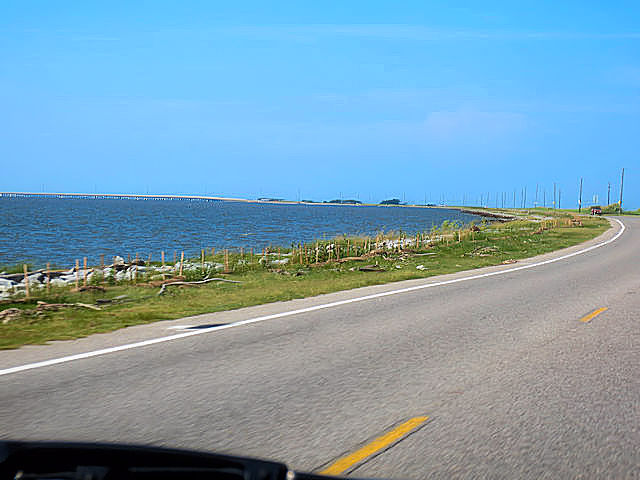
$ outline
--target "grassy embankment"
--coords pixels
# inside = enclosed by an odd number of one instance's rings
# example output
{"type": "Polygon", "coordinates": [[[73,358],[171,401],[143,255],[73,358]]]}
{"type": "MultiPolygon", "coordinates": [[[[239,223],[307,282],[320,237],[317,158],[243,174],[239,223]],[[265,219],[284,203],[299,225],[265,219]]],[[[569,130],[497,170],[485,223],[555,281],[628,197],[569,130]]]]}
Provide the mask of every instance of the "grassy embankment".
{"type": "MultiPolygon", "coordinates": [[[[432,276],[499,264],[548,252],[576,244],[595,237],[609,227],[605,219],[581,217],[582,225],[573,222],[570,214],[548,212],[556,216],[552,219],[540,221],[525,219],[504,223],[482,224],[477,232],[470,229],[459,230],[455,225],[446,224],[436,230],[419,236],[420,246],[413,245],[392,251],[370,251],[372,239],[354,238],[341,238],[330,241],[335,245],[330,262],[326,246],[331,242],[320,242],[320,264],[315,265],[315,249],[303,249],[302,264],[298,247],[289,258],[294,261],[286,265],[276,265],[258,261],[261,256],[243,257],[247,263],[243,265],[239,254],[230,255],[229,264],[234,273],[226,274],[198,271],[185,274],[187,280],[198,280],[208,275],[236,280],[243,283],[210,283],[195,287],[169,287],[164,295],[157,297],[158,283],[142,285],[102,283],[107,292],[75,292],[69,287],[33,290],[28,301],[0,303],[0,311],[9,308],[20,308],[24,313],[0,326],[0,349],[15,348],[25,344],[43,343],[52,340],[72,339],[99,332],[105,332],[128,326],[204,313],[235,309],[248,306],[305,297],[364,286],[432,276]],[[66,308],[55,311],[36,311],[37,302],[95,304],[98,299],[111,299],[124,295],[128,297],[124,302],[101,305],[99,311],[82,308],[66,308]],[[376,265],[383,271],[377,272],[358,270],[364,266],[376,265]],[[363,255],[361,261],[344,259],[363,255]],[[336,249],[340,253],[340,262],[336,261],[336,249]]],[[[209,254],[206,260],[225,261],[218,253],[213,260],[209,254]]],[[[286,257],[268,256],[273,260],[286,257]]]]}

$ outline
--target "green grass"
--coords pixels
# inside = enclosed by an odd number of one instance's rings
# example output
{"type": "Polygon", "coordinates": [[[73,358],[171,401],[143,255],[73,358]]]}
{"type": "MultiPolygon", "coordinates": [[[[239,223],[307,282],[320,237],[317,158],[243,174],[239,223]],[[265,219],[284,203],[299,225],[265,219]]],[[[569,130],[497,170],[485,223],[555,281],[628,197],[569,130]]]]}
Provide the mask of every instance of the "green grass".
{"type": "MultiPolygon", "coordinates": [[[[43,291],[34,291],[29,302],[0,304],[0,310],[13,307],[32,311],[0,327],[0,349],[15,348],[25,344],[38,344],[53,340],[72,339],[129,326],[199,314],[240,308],[248,306],[306,297],[365,286],[427,277],[499,264],[506,260],[526,258],[580,243],[597,236],[609,227],[604,219],[583,217],[583,226],[566,226],[569,216],[555,212],[562,224],[537,233],[542,224],[526,220],[519,220],[506,223],[483,224],[479,232],[462,231],[463,239],[458,244],[457,235],[453,230],[445,231],[452,239],[416,250],[377,255],[364,261],[330,262],[321,266],[295,264],[284,267],[278,266],[272,271],[257,263],[235,267],[236,272],[223,276],[238,281],[242,284],[213,283],[191,288],[170,287],[164,296],[156,296],[159,287],[125,285],[107,286],[107,292],[72,292],[67,288],[54,289],[47,295],[43,291]],[[101,298],[112,298],[121,295],[129,295],[127,303],[107,305],[100,311],[77,308],[39,313],[34,312],[36,302],[40,300],[53,303],[92,303],[101,298]],[[357,267],[377,263],[385,272],[360,272],[357,267]],[[422,264],[427,270],[415,269],[422,264]],[[421,253],[435,253],[435,255],[418,255],[421,253]]],[[[364,239],[348,239],[351,245],[357,244],[362,252],[364,239]]],[[[231,256],[231,265],[237,264],[238,254],[231,256]]],[[[192,279],[198,278],[202,272],[189,274],[192,279]]],[[[216,255],[216,261],[222,262],[222,256],[216,255]]],[[[344,237],[339,243],[346,245],[344,237]]]]}

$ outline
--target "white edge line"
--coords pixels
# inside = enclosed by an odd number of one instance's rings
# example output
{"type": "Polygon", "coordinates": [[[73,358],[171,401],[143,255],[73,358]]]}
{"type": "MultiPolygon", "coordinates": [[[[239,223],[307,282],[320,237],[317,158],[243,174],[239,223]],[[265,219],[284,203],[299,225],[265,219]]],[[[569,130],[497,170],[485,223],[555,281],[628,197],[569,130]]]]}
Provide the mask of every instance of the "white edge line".
{"type": "Polygon", "coordinates": [[[524,265],[508,269],[422,285],[415,286],[348,299],[300,309],[262,316],[204,329],[186,332],[118,346],[32,363],[0,370],[0,376],[74,361],[136,348],[148,346],[188,337],[269,320],[291,316],[363,301],[440,286],[510,273],[552,263],[585,253],[613,242],[621,236],[626,228],[620,220],[613,218],[621,227],[620,231],[611,239],[584,249],[559,257],[532,264],[524,265]]]}

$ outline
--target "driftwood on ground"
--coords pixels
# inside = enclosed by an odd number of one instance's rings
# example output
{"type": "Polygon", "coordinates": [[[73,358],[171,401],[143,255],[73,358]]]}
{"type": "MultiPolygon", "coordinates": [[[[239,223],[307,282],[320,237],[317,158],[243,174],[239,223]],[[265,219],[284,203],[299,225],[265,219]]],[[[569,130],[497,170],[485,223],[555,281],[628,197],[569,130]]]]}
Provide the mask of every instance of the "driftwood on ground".
{"type": "Polygon", "coordinates": [[[82,286],[77,289],[72,289],[73,292],[95,291],[106,292],[106,288],[101,286],[93,285],[84,285],[86,286],[82,286]]]}
{"type": "Polygon", "coordinates": [[[368,266],[363,266],[357,269],[360,271],[367,272],[382,272],[386,271],[378,265],[366,265],[368,266]]]}
{"type": "Polygon", "coordinates": [[[172,286],[176,285],[183,286],[194,286],[204,284],[215,281],[218,281],[230,283],[243,283],[235,280],[231,280],[215,277],[217,278],[212,278],[199,281],[194,281],[190,282],[184,281],[176,281],[163,283],[160,290],[157,294],[159,296],[163,294],[168,286],[172,286]]]}
{"type": "Polygon", "coordinates": [[[83,303],[47,303],[42,301],[38,301],[36,310],[40,311],[47,310],[57,310],[61,308],[80,307],[99,311],[101,308],[94,305],[87,304],[83,303]]]}

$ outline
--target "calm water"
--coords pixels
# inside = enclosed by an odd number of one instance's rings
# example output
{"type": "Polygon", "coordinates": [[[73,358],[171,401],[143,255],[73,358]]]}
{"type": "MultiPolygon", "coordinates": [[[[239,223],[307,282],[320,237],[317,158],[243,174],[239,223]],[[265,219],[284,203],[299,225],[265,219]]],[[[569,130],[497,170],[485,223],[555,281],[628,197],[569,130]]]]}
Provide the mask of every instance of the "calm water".
{"type": "Polygon", "coordinates": [[[139,254],[145,259],[151,253],[157,261],[163,249],[171,261],[175,250],[194,255],[202,248],[262,248],[269,245],[288,245],[341,235],[375,234],[380,231],[401,230],[410,233],[426,230],[447,220],[457,220],[467,224],[478,217],[455,210],[435,209],[346,206],[281,205],[219,201],[149,200],[26,198],[0,197],[0,265],[11,265],[26,261],[41,267],[48,262],[58,266],[72,266],[75,260],[86,256],[92,264],[98,264],[100,253],[109,259],[116,255],[139,254]]]}

